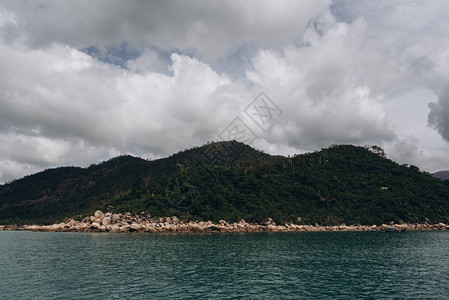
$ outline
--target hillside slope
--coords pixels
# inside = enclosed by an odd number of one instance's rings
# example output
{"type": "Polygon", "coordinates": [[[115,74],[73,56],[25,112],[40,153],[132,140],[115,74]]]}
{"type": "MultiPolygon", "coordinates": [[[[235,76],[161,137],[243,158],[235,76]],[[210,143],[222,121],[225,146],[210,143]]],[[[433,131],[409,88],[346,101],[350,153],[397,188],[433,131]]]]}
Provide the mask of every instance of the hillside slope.
{"type": "Polygon", "coordinates": [[[248,221],[259,222],[271,217],[277,222],[298,221],[299,216],[304,223],[336,224],[345,222],[351,224],[378,224],[391,221],[418,222],[447,222],[449,214],[449,181],[445,182],[423,173],[413,166],[402,166],[384,157],[381,153],[364,148],[348,145],[335,146],[312,153],[291,157],[273,156],[257,151],[246,145],[234,141],[214,143],[180,152],[168,158],[150,161],[128,156],[121,156],[85,169],[72,167],[67,167],[49,170],[0,186],[0,223],[6,224],[37,223],[52,223],[67,217],[90,214],[97,208],[119,212],[145,212],[155,216],[175,215],[183,219],[224,220],[235,221],[243,218],[248,221]]]}
{"type": "Polygon", "coordinates": [[[443,180],[449,180],[449,171],[447,170],[443,171],[441,171],[433,173],[432,175],[436,178],[443,180]]]}

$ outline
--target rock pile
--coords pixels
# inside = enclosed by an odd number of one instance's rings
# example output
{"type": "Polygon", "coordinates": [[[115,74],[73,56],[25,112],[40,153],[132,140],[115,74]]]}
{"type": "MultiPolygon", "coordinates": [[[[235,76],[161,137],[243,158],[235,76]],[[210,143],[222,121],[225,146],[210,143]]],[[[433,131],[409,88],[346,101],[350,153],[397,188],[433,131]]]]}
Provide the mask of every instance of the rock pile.
{"type": "Polygon", "coordinates": [[[249,223],[244,220],[238,222],[230,223],[225,220],[221,220],[217,223],[200,221],[181,221],[176,216],[160,218],[153,218],[149,215],[133,215],[128,212],[124,214],[107,212],[107,213],[97,210],[93,216],[87,217],[80,221],[71,220],[66,223],[62,223],[50,225],[26,225],[17,229],[40,231],[83,232],[159,232],[163,233],[168,232],[278,232],[301,231],[368,231],[373,229],[381,231],[393,226],[397,229],[418,230],[449,230],[449,225],[443,223],[435,224],[407,224],[391,225],[383,224],[379,226],[374,225],[370,226],[364,225],[347,225],[343,224],[334,226],[309,225],[285,224],[277,224],[270,218],[259,224],[253,223],[249,223]]]}

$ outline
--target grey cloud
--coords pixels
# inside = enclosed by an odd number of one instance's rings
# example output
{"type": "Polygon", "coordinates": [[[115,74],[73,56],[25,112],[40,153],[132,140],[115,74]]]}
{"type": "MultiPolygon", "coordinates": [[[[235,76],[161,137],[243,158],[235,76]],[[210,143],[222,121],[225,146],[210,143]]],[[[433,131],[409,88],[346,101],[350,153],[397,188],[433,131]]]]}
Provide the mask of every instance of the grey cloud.
{"type": "Polygon", "coordinates": [[[429,103],[430,112],[428,116],[428,121],[429,125],[436,129],[445,140],[449,143],[449,86],[439,96],[438,102],[429,103]]]}
{"type": "Polygon", "coordinates": [[[283,46],[300,37],[301,32],[306,29],[309,21],[328,5],[329,1],[283,1],[282,3],[262,0],[238,1],[195,1],[181,1],[72,1],[68,2],[52,1],[38,1],[33,3],[10,1],[2,3],[6,8],[14,12],[19,25],[26,34],[28,42],[32,45],[41,47],[56,42],[79,48],[95,45],[103,47],[113,44],[119,44],[125,41],[138,46],[148,44],[165,49],[193,50],[203,58],[217,57],[237,49],[241,44],[252,43],[261,46],[283,46]]]}
{"type": "MultiPolygon", "coordinates": [[[[233,83],[225,74],[219,75],[207,65],[189,57],[174,54],[170,65],[173,75],[169,76],[157,72],[134,73],[91,59],[85,54],[69,47],[55,45],[44,51],[28,49],[18,51],[15,47],[7,46],[0,47],[0,62],[4,66],[0,71],[6,79],[0,83],[0,159],[10,163],[4,166],[5,170],[17,168],[21,171],[76,163],[85,165],[87,161],[94,162],[99,159],[122,153],[146,153],[150,156],[159,156],[173,153],[187,147],[204,143],[216,137],[216,133],[237,113],[238,107],[237,101],[247,93],[241,84],[233,83]],[[27,164],[34,168],[23,168],[27,164]]],[[[2,171],[5,181],[13,172],[2,171]]]]}
{"type": "MultiPolygon", "coordinates": [[[[121,153],[142,154],[148,157],[159,157],[218,138],[218,134],[237,116],[243,117],[243,108],[261,91],[266,92],[285,113],[264,133],[250,120],[245,119],[260,137],[255,144],[268,149],[283,149],[283,154],[314,150],[334,143],[379,144],[388,147],[390,157],[408,159],[410,163],[432,166],[449,152],[446,148],[431,152],[416,146],[419,139],[401,140],[392,118],[385,109],[384,102],[420,88],[439,91],[448,76],[445,27],[448,21],[440,17],[446,14],[440,2],[416,2],[416,7],[403,2],[375,1],[361,1],[359,5],[344,1],[334,1],[332,12],[327,9],[329,2],[301,1],[276,2],[272,1],[147,1],[99,1],[81,2],[40,1],[32,2],[2,1],[0,12],[0,128],[0,182],[52,166],[65,165],[86,165],[121,153]],[[135,57],[112,57],[111,47],[119,47],[124,43],[139,50],[135,57]],[[101,51],[102,61],[89,56],[80,49],[94,45],[101,51]],[[239,76],[219,72],[227,67],[239,76]],[[123,68],[106,62],[120,60],[123,68]],[[439,23],[432,27],[434,17],[439,23]]],[[[437,93],[441,98],[431,106],[429,121],[447,139],[448,93],[437,93]]]]}

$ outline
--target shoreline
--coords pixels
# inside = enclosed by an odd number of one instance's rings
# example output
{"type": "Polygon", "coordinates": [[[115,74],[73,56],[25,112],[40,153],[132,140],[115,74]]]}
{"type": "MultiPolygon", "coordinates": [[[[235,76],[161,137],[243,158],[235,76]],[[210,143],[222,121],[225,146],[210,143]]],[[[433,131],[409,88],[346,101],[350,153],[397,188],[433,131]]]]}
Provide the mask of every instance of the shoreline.
{"type": "Polygon", "coordinates": [[[125,214],[105,213],[97,210],[93,216],[87,217],[80,221],[71,220],[66,223],[62,223],[49,225],[25,225],[21,226],[13,225],[0,225],[0,231],[20,230],[29,231],[52,232],[100,232],[123,233],[137,232],[140,233],[185,233],[230,232],[288,232],[329,231],[369,231],[373,229],[376,231],[385,231],[386,228],[393,227],[399,230],[421,231],[438,230],[449,230],[449,225],[442,223],[435,224],[421,223],[412,224],[408,223],[401,224],[363,225],[348,225],[342,224],[333,226],[315,225],[277,224],[270,218],[266,221],[259,224],[253,223],[248,223],[244,220],[232,223],[222,220],[217,223],[209,221],[181,221],[176,216],[161,218],[152,218],[149,216],[125,214]]]}

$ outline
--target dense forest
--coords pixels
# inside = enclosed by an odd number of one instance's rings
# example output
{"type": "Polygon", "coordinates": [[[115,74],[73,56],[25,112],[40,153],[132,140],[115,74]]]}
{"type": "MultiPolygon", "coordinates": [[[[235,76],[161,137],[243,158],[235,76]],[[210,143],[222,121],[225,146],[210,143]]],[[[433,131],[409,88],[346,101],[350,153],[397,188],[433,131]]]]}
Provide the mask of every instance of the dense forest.
{"type": "Polygon", "coordinates": [[[63,167],[47,170],[0,186],[0,224],[51,223],[70,218],[81,218],[86,215],[90,215],[97,209],[119,212],[145,213],[155,217],[175,215],[182,219],[221,220],[236,221],[242,219],[252,222],[260,222],[270,217],[277,222],[292,222],[310,224],[379,224],[387,222],[449,222],[449,181],[441,181],[411,165],[400,165],[386,158],[382,149],[378,147],[360,147],[349,145],[334,145],[320,151],[288,157],[268,155],[236,141],[212,143],[180,152],[167,158],[150,161],[130,156],[121,156],[87,168],[63,167]]]}

